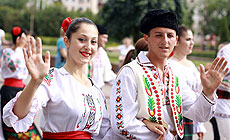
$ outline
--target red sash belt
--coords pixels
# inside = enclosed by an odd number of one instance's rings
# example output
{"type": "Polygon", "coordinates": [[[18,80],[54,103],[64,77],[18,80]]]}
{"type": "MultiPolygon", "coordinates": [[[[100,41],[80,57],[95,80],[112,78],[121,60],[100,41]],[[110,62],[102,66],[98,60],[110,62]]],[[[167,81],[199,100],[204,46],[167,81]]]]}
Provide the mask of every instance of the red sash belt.
{"type": "Polygon", "coordinates": [[[24,85],[23,80],[19,79],[12,78],[8,78],[4,80],[4,84],[2,85],[13,87],[21,88],[25,87],[25,83],[24,85]]]}
{"type": "Polygon", "coordinates": [[[71,131],[69,132],[61,132],[53,133],[47,132],[43,132],[43,138],[46,139],[91,139],[91,134],[89,132],[81,131],[71,131]]]}
{"type": "Polygon", "coordinates": [[[230,92],[217,89],[217,91],[216,92],[219,99],[230,99],[230,92]]]}

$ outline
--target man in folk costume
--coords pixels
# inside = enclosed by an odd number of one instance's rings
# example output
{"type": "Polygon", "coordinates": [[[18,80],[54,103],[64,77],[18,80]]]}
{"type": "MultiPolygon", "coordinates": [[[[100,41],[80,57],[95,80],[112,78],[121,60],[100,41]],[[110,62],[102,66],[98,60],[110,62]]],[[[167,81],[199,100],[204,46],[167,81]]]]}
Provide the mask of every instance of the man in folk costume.
{"type": "Polygon", "coordinates": [[[214,93],[216,88],[218,87],[229,68],[225,68],[228,62],[223,58],[217,58],[213,61],[212,66],[206,74],[203,65],[200,66],[201,72],[201,78],[203,89],[201,93],[198,97],[189,90],[185,83],[174,74],[167,62],[167,58],[172,51],[178,40],[178,22],[175,14],[166,10],[159,9],[157,10],[151,10],[145,15],[141,21],[140,28],[141,32],[144,33],[144,38],[148,44],[148,52],[141,52],[134,61],[131,62],[124,66],[119,72],[117,76],[116,81],[112,88],[110,100],[111,110],[111,120],[114,133],[121,139],[135,139],[148,140],[163,139],[172,140],[177,135],[182,138],[183,136],[183,128],[182,115],[198,122],[208,121],[213,115],[215,111],[215,106],[217,98],[214,93]]]}
{"type": "MultiPolygon", "coordinates": [[[[228,72],[224,78],[222,82],[217,89],[216,93],[217,93],[218,98],[216,110],[215,117],[216,119],[219,132],[219,136],[221,140],[229,140],[230,138],[229,132],[230,128],[230,72],[228,72]]],[[[221,48],[218,53],[217,56],[226,58],[226,60],[230,61],[230,43],[228,43],[221,48]]],[[[230,66],[230,64],[227,65],[230,66]]]]}

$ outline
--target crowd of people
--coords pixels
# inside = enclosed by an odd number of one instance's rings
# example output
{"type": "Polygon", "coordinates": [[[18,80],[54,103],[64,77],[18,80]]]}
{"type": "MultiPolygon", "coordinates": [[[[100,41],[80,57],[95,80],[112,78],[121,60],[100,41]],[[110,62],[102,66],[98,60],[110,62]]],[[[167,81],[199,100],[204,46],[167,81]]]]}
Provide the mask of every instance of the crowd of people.
{"type": "Polygon", "coordinates": [[[205,67],[200,65],[199,70],[187,57],[192,51],[194,43],[192,30],[182,25],[178,25],[178,20],[176,14],[167,10],[159,9],[154,9],[147,12],[141,20],[140,25],[140,32],[144,35],[133,46],[130,38],[124,38],[123,45],[113,48],[105,48],[109,35],[105,27],[96,23],[85,17],[71,19],[69,17],[63,20],[59,38],[57,42],[57,53],[55,67],[50,67],[50,52],[46,52],[43,60],[42,47],[42,42],[40,38],[36,39],[20,27],[13,27],[11,32],[13,45],[9,48],[5,48],[2,52],[1,62],[1,74],[4,81],[0,91],[1,97],[1,124],[0,138],[7,139],[42,139],[46,140],[59,139],[71,139],[118,140],[122,139],[159,140],[174,140],[178,139],[193,140],[193,134],[197,134],[200,140],[204,139],[206,130],[203,123],[215,118],[217,125],[213,126],[218,132],[219,140],[230,140],[228,133],[230,126],[230,77],[229,72],[230,48],[229,43],[221,44],[220,49],[214,61],[205,67]],[[114,71],[106,51],[120,50],[121,55],[119,61],[119,69],[114,71]],[[106,99],[101,89],[105,86],[105,82],[112,85],[110,96],[110,112],[107,111],[106,99]],[[41,109],[42,111],[40,125],[42,133],[41,135],[34,123],[34,119],[41,109]],[[22,81],[29,76],[31,77],[27,85],[22,81]]]}

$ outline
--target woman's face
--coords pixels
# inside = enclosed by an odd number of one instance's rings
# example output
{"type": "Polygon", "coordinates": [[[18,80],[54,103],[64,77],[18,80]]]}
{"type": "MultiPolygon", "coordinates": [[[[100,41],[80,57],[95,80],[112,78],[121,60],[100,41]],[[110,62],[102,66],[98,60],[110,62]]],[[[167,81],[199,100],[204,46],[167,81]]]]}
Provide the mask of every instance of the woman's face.
{"type": "Polygon", "coordinates": [[[179,40],[175,49],[181,53],[185,55],[188,55],[192,53],[192,50],[194,45],[193,34],[191,30],[187,30],[187,32],[183,32],[182,36],[180,38],[180,40],[179,40]]]}
{"type": "Polygon", "coordinates": [[[77,31],[71,35],[71,39],[69,41],[68,38],[65,36],[64,38],[65,44],[68,49],[68,60],[66,61],[71,61],[71,64],[73,61],[73,63],[82,65],[87,64],[94,55],[97,49],[98,33],[98,32],[97,28],[93,25],[85,23],[82,23],[77,31]]]}

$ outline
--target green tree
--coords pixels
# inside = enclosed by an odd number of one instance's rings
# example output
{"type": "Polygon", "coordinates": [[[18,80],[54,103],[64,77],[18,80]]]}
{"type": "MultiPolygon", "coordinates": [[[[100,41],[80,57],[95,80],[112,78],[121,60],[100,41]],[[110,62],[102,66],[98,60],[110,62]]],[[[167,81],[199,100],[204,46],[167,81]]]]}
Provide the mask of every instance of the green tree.
{"type": "Polygon", "coordinates": [[[169,0],[108,0],[104,5],[103,9],[100,11],[99,15],[103,20],[104,18],[104,23],[109,31],[111,37],[117,40],[120,40],[126,36],[132,36],[135,42],[138,38],[140,38],[141,34],[139,31],[139,27],[140,21],[141,19],[148,10],[156,8],[157,9],[161,8],[176,12],[179,16],[179,20],[182,21],[183,14],[181,9],[183,5],[182,5],[180,0],[173,0],[175,1],[169,0]]]}
{"type": "Polygon", "coordinates": [[[221,21],[220,24],[220,28],[219,32],[220,30],[219,34],[220,38],[220,43],[223,42],[225,42],[230,41],[230,37],[229,26],[228,21],[226,16],[224,16],[221,21]]]}
{"type": "Polygon", "coordinates": [[[69,16],[72,18],[64,7],[60,4],[54,4],[42,10],[36,12],[35,17],[35,25],[34,32],[38,34],[38,35],[53,36],[59,36],[59,29],[61,28],[61,24],[64,19],[69,16]]]}
{"type": "Polygon", "coordinates": [[[11,7],[15,9],[20,9],[25,8],[26,3],[30,0],[1,0],[0,2],[0,6],[7,6],[11,7]]]}
{"type": "Polygon", "coordinates": [[[10,32],[13,26],[21,26],[21,23],[18,22],[18,15],[22,13],[16,9],[6,6],[2,6],[1,8],[0,6],[0,27],[4,29],[6,32],[10,32]]]}
{"type": "Polygon", "coordinates": [[[230,19],[230,0],[211,0],[213,1],[207,0],[203,0],[200,2],[202,2],[200,6],[201,6],[200,14],[203,18],[203,19],[200,23],[202,30],[206,36],[206,34],[209,34],[214,33],[219,36],[220,32],[219,33],[221,26],[220,28],[220,24],[219,24],[223,18],[224,17],[226,16],[227,19],[230,19]]]}

